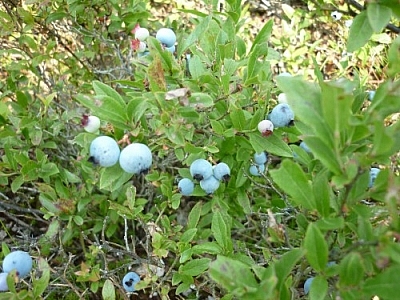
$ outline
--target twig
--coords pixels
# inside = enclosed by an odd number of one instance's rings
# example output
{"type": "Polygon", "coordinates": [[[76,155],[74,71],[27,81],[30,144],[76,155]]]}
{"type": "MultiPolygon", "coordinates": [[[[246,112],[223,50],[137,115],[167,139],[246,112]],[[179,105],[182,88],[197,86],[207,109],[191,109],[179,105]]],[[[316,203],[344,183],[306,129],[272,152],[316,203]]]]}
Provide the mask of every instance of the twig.
{"type": "Polygon", "coordinates": [[[128,225],[126,216],[125,215],[123,216],[124,222],[124,238],[126,249],[129,253],[130,250],[128,240],[128,225]]]}

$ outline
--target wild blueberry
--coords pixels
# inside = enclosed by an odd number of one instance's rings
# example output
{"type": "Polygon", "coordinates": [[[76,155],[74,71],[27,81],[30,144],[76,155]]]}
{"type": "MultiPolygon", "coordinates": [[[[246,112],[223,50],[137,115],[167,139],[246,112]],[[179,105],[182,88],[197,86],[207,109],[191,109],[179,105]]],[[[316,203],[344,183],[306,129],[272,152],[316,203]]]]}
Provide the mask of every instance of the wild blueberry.
{"type": "Polygon", "coordinates": [[[193,161],[190,166],[190,173],[193,178],[198,181],[209,178],[213,175],[213,169],[211,163],[204,159],[198,159],[194,161],[193,161]]]}
{"type": "Polygon", "coordinates": [[[376,91],[372,90],[373,91],[369,91],[368,94],[368,100],[371,101],[372,101],[376,93],[376,91]]]}
{"type": "Polygon", "coordinates": [[[304,294],[307,295],[309,293],[312,281],[314,280],[314,277],[311,277],[307,279],[304,284],[304,294]]]}
{"type": "Polygon", "coordinates": [[[90,145],[90,154],[89,161],[90,161],[103,167],[110,167],[116,164],[118,160],[120,153],[120,149],[116,141],[112,138],[108,136],[99,136],[92,141],[90,145]]]}
{"type": "Polygon", "coordinates": [[[268,157],[266,152],[262,152],[260,153],[255,153],[253,156],[254,162],[259,165],[262,165],[266,163],[268,157]]]}
{"type": "Polygon", "coordinates": [[[294,114],[292,110],[288,104],[286,103],[280,103],[274,107],[268,116],[268,119],[273,123],[274,127],[284,127],[289,125],[293,122],[294,118],[294,114]]]}
{"type": "Polygon", "coordinates": [[[291,76],[293,75],[288,72],[283,72],[278,75],[280,77],[293,77],[291,76]]]}
{"type": "Polygon", "coordinates": [[[189,196],[193,193],[194,189],[194,184],[192,180],[188,178],[182,178],[178,183],[178,189],[181,194],[185,196],[189,196]]]}
{"type": "Polygon", "coordinates": [[[172,53],[173,55],[175,53],[176,49],[175,45],[174,45],[170,47],[167,47],[164,49],[172,53]]]}
{"type": "Polygon", "coordinates": [[[161,42],[164,46],[168,48],[173,46],[175,44],[176,40],[176,36],[173,30],[172,30],[168,28],[162,28],[158,30],[156,34],[156,39],[161,42]]]}
{"type": "Polygon", "coordinates": [[[128,272],[123,278],[122,283],[124,288],[126,292],[133,292],[137,289],[135,289],[136,284],[140,281],[140,278],[138,274],[134,272],[128,272]]]}
{"type": "Polygon", "coordinates": [[[228,181],[230,178],[230,167],[225,163],[221,162],[214,166],[213,167],[213,174],[216,179],[224,181],[228,181]]]}
{"type": "Polygon", "coordinates": [[[278,96],[278,102],[281,103],[287,103],[287,97],[285,93],[280,93],[278,96]]]}
{"type": "Polygon", "coordinates": [[[135,39],[137,39],[142,42],[143,42],[149,37],[149,33],[148,29],[139,27],[134,30],[135,32],[135,39]]]}
{"type": "Polygon", "coordinates": [[[215,192],[218,188],[220,184],[220,181],[216,178],[213,176],[211,176],[207,178],[200,181],[200,186],[207,194],[211,194],[215,192]]]}
{"type": "Polygon", "coordinates": [[[98,131],[100,127],[100,120],[97,116],[87,115],[83,115],[81,122],[81,124],[86,132],[94,133],[98,131]]]}
{"type": "Polygon", "coordinates": [[[370,170],[369,179],[369,183],[368,187],[371,188],[373,187],[371,186],[373,186],[377,176],[378,176],[378,175],[380,171],[380,169],[373,167],[370,170]]]}
{"type": "Polygon", "coordinates": [[[144,42],[140,42],[138,47],[137,52],[140,53],[146,52],[147,48],[147,44],[144,42]]]}
{"type": "Polygon", "coordinates": [[[254,165],[250,166],[249,171],[251,175],[256,176],[261,176],[262,172],[263,174],[265,170],[265,165],[263,164],[259,165],[254,165]]]}
{"type": "Polygon", "coordinates": [[[135,174],[139,174],[146,173],[150,168],[152,164],[152,155],[151,151],[147,145],[140,143],[132,143],[126,147],[122,150],[119,158],[119,162],[121,167],[125,172],[135,174]]]}
{"type": "Polygon", "coordinates": [[[299,145],[302,149],[308,153],[311,153],[311,151],[304,141],[302,141],[299,145]]]}
{"type": "Polygon", "coordinates": [[[32,268],[32,259],[28,252],[18,250],[12,252],[5,256],[4,260],[3,261],[3,272],[8,273],[15,269],[17,271],[17,275],[21,278],[23,278],[27,276],[30,272],[32,268]]]}
{"type": "Polygon", "coordinates": [[[269,120],[262,120],[262,121],[258,123],[258,129],[261,134],[266,137],[270,136],[273,133],[274,127],[273,123],[269,120]]]}
{"type": "Polygon", "coordinates": [[[345,21],[345,26],[349,28],[349,26],[350,28],[353,22],[353,20],[351,19],[345,21]]]}
{"type": "Polygon", "coordinates": [[[335,11],[331,13],[331,17],[336,21],[340,20],[343,14],[337,11],[335,11]]]}
{"type": "Polygon", "coordinates": [[[0,292],[8,291],[7,278],[8,273],[0,273],[0,292]]]}

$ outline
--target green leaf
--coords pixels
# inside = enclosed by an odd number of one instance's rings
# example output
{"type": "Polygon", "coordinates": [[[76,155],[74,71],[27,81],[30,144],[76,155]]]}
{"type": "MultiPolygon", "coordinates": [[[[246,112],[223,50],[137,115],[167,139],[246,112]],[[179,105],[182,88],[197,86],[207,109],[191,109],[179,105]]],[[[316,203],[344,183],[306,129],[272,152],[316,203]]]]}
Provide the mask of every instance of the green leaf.
{"type": "Polygon", "coordinates": [[[304,240],[304,247],[306,251],[306,257],[311,266],[318,272],[319,272],[325,269],[328,261],[328,246],[324,236],[319,229],[314,223],[309,223],[304,240]]]}
{"type": "Polygon", "coordinates": [[[211,261],[211,259],[207,258],[201,258],[199,259],[194,259],[179,267],[179,272],[185,275],[192,276],[197,276],[201,274],[206,270],[208,269],[211,261]]]}
{"type": "Polygon", "coordinates": [[[49,24],[55,21],[62,19],[69,16],[68,15],[68,14],[64,12],[55,12],[53,13],[52,13],[47,17],[45,22],[47,23],[45,24],[49,24]]]}
{"type": "Polygon", "coordinates": [[[301,132],[306,135],[311,132],[322,140],[328,145],[333,148],[334,143],[333,134],[323,117],[321,102],[321,91],[319,86],[315,83],[305,81],[301,78],[295,77],[278,76],[276,79],[278,86],[287,96],[288,102],[294,112],[296,121],[301,121],[300,126],[302,123],[306,124],[309,132],[301,132]]]}
{"type": "Polygon", "coordinates": [[[334,230],[343,229],[345,225],[345,222],[343,217],[324,217],[326,218],[322,218],[316,221],[315,224],[319,229],[323,231],[327,231],[334,230]]]}
{"type": "Polygon", "coordinates": [[[102,168],[100,174],[100,189],[106,189],[104,190],[114,191],[118,189],[131,178],[132,178],[132,174],[124,172],[118,163],[117,164],[111,167],[106,168],[102,168]]]}
{"type": "Polygon", "coordinates": [[[206,67],[203,64],[199,56],[194,56],[192,58],[191,56],[189,63],[189,67],[190,75],[191,75],[193,79],[197,80],[200,76],[204,75],[207,71],[206,67]]]}
{"type": "Polygon", "coordinates": [[[267,41],[269,41],[272,31],[273,25],[274,23],[272,19],[270,19],[263,27],[259,32],[253,42],[250,51],[251,53],[257,45],[265,43],[267,41]]]}
{"type": "Polygon", "coordinates": [[[250,51],[247,67],[247,72],[245,80],[245,84],[255,83],[258,82],[257,70],[260,66],[261,64],[260,57],[265,56],[267,56],[268,52],[268,46],[266,42],[262,44],[258,44],[250,51]],[[253,82],[253,79],[256,79],[256,82],[253,82]]]}
{"type": "Polygon", "coordinates": [[[199,24],[197,24],[195,28],[184,41],[181,46],[182,47],[178,47],[178,57],[182,55],[185,51],[197,41],[201,38],[201,35],[205,33],[207,30],[209,26],[210,21],[211,21],[213,16],[209,15],[208,16],[203,18],[199,24]]]}
{"type": "Polygon", "coordinates": [[[325,298],[328,292],[328,283],[326,279],[320,276],[316,276],[313,281],[311,285],[309,300],[324,300],[327,298],[325,298]]]}
{"type": "Polygon", "coordinates": [[[267,137],[263,137],[258,131],[254,133],[249,133],[248,135],[252,146],[255,152],[259,153],[265,151],[269,152],[268,153],[282,157],[293,157],[293,154],[289,146],[277,135],[273,134],[267,137]]]}
{"type": "Polygon", "coordinates": [[[251,210],[251,205],[250,200],[245,190],[240,189],[240,190],[237,191],[237,200],[239,204],[242,208],[244,213],[246,214],[250,214],[252,209],[251,210]]]}
{"type": "Polygon", "coordinates": [[[188,218],[187,227],[188,229],[195,228],[197,227],[201,214],[202,206],[202,202],[197,202],[193,207],[190,212],[188,218]]]}
{"type": "Polygon", "coordinates": [[[291,198],[295,203],[296,205],[300,205],[306,208],[311,209],[316,209],[315,201],[313,192],[312,187],[310,182],[301,168],[298,164],[290,160],[286,159],[287,160],[283,160],[279,169],[270,170],[270,174],[274,182],[286,193],[291,196],[291,198]]]}
{"type": "Polygon", "coordinates": [[[392,10],[388,7],[380,4],[376,2],[370,2],[367,6],[367,11],[369,23],[374,31],[378,33],[382,31],[390,21],[392,14],[392,10]]]}
{"type": "Polygon", "coordinates": [[[227,223],[226,219],[225,219],[220,211],[215,211],[213,214],[211,228],[212,233],[215,239],[219,245],[223,248],[225,252],[230,252],[232,249],[231,233],[230,224],[227,223]]]}
{"type": "Polygon", "coordinates": [[[239,131],[241,131],[245,129],[246,127],[246,121],[244,113],[242,109],[240,108],[232,108],[230,113],[229,115],[233,125],[233,127],[239,131]]]}
{"type": "Polygon", "coordinates": [[[126,106],[119,105],[117,101],[114,101],[114,99],[108,96],[99,96],[99,100],[94,100],[84,95],[78,94],[75,98],[79,103],[91,110],[92,114],[100,118],[101,120],[109,122],[113,125],[123,130],[127,130],[132,129],[128,126],[129,122],[127,114],[127,110],[126,106]]]}
{"type": "MultiPolygon", "coordinates": [[[[278,285],[280,293],[284,290],[284,286],[286,279],[290,274],[297,263],[303,256],[305,252],[301,249],[297,248],[289,251],[282,255],[279,260],[276,261],[270,268],[273,266],[275,270],[275,273],[278,279],[278,285]]],[[[280,299],[282,298],[278,298],[276,299],[280,299]]]]}
{"type": "Polygon", "coordinates": [[[360,254],[355,252],[352,252],[345,256],[345,258],[340,262],[339,277],[339,286],[357,286],[361,281],[363,279],[365,270],[363,266],[363,258],[360,254]]]}
{"type": "Polygon", "coordinates": [[[393,265],[374,277],[370,278],[366,280],[363,286],[364,299],[369,299],[376,295],[380,298],[385,299],[393,299],[394,295],[400,295],[400,286],[397,279],[400,272],[400,265],[393,265]]]}
{"type": "Polygon", "coordinates": [[[388,68],[387,73],[388,71],[389,76],[393,77],[400,73],[400,50],[399,52],[400,44],[400,36],[398,36],[392,43],[389,49],[388,54],[388,62],[389,60],[388,68]]]}
{"type": "Polygon", "coordinates": [[[45,291],[48,287],[50,279],[50,268],[47,262],[44,258],[40,257],[39,257],[37,261],[38,268],[41,274],[40,278],[38,280],[34,277],[32,277],[33,283],[33,293],[35,297],[35,299],[40,297],[45,291]]]}
{"type": "Polygon", "coordinates": [[[373,30],[368,19],[367,11],[362,11],[355,17],[351,26],[348,40],[347,41],[347,51],[352,52],[357,50],[363,46],[369,40],[373,33],[373,30]]]}
{"type": "Polygon", "coordinates": [[[193,228],[186,230],[182,235],[179,242],[186,243],[190,243],[193,239],[195,236],[197,232],[197,228],[193,228]]]}
{"type": "Polygon", "coordinates": [[[214,103],[213,98],[207,93],[199,93],[195,92],[194,94],[193,92],[189,98],[189,104],[194,107],[197,108],[211,107],[214,103]]]}
{"type": "Polygon", "coordinates": [[[94,80],[92,84],[95,92],[97,96],[107,96],[113,99],[114,100],[114,104],[121,107],[125,107],[126,103],[125,102],[119,93],[109,86],[99,81],[94,80]]]}
{"type": "Polygon", "coordinates": [[[322,108],[324,119],[336,138],[334,140],[337,145],[340,141],[340,136],[343,135],[343,131],[348,128],[352,110],[353,95],[345,92],[343,86],[335,86],[331,84],[323,83],[321,84],[322,96],[323,101],[321,101],[322,108]]]}
{"type": "Polygon", "coordinates": [[[337,175],[342,174],[341,163],[338,159],[339,157],[334,151],[333,147],[326,145],[325,142],[318,137],[314,136],[307,136],[303,138],[308,147],[309,147],[315,158],[319,159],[326,168],[332,172],[337,175]]]}
{"type": "Polygon", "coordinates": [[[203,243],[193,246],[192,249],[193,254],[202,254],[207,253],[215,255],[218,254],[222,253],[222,249],[217,243],[213,242],[206,242],[204,243],[203,243]]]}
{"type": "Polygon", "coordinates": [[[116,299],[115,288],[113,283],[111,280],[107,279],[104,283],[102,290],[102,296],[103,300],[114,300],[116,299]]]}
{"type": "Polygon", "coordinates": [[[327,172],[326,172],[320,171],[322,172],[317,173],[313,179],[312,187],[314,195],[318,195],[318,199],[316,199],[316,208],[320,214],[321,216],[325,217],[329,216],[330,212],[330,207],[331,189],[329,185],[328,177],[327,172]]]}
{"type": "Polygon", "coordinates": [[[239,297],[243,295],[247,292],[255,292],[257,289],[257,283],[255,279],[254,275],[251,271],[249,266],[242,262],[225,256],[218,255],[215,261],[211,262],[210,266],[209,271],[211,278],[224,288],[230,292],[235,291],[235,295],[239,297]]]}
{"type": "Polygon", "coordinates": [[[127,207],[112,201],[109,201],[109,209],[114,211],[118,213],[117,214],[128,219],[132,219],[134,218],[134,214],[132,210],[127,207]]]}

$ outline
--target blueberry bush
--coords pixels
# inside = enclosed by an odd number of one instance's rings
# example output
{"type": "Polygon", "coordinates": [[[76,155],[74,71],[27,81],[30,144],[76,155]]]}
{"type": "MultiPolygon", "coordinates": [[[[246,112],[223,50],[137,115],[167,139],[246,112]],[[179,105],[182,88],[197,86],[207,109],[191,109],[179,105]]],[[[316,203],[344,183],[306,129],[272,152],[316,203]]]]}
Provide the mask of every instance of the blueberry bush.
{"type": "Polygon", "coordinates": [[[360,2],[311,0],[281,5],[275,17],[264,18],[252,8],[254,4],[237,0],[174,3],[149,1],[1,1],[0,12],[0,101],[0,237],[1,243],[0,299],[261,299],[391,299],[400,292],[397,276],[400,271],[400,79],[400,6],[393,0],[360,2]]]}

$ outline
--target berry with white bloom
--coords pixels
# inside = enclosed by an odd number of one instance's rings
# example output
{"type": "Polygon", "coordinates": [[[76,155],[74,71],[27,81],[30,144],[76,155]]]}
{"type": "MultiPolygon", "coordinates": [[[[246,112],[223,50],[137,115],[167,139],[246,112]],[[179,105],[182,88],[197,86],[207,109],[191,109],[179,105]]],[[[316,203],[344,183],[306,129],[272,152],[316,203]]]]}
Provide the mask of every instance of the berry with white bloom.
{"type": "Polygon", "coordinates": [[[336,21],[340,20],[343,14],[337,11],[335,11],[331,13],[331,17],[336,21]]]}
{"type": "Polygon", "coordinates": [[[274,127],[273,123],[269,120],[262,120],[262,121],[258,123],[258,129],[261,134],[266,137],[272,134],[274,129],[274,127]]]}

